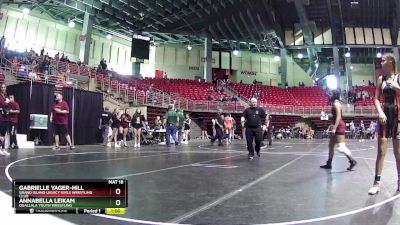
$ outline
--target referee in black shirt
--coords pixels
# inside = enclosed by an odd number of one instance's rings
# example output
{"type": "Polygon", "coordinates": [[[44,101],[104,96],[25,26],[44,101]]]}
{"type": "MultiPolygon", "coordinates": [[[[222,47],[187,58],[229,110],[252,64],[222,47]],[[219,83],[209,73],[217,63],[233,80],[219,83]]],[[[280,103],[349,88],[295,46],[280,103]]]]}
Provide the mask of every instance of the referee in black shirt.
{"type": "Polygon", "coordinates": [[[263,108],[257,107],[257,99],[252,97],[251,102],[251,106],[248,108],[243,112],[243,116],[245,119],[245,124],[246,130],[245,132],[247,144],[247,148],[249,152],[249,159],[253,159],[254,155],[253,140],[253,136],[255,139],[255,150],[256,152],[258,157],[260,157],[260,150],[261,144],[263,137],[262,124],[262,120],[266,118],[266,114],[263,108]]]}

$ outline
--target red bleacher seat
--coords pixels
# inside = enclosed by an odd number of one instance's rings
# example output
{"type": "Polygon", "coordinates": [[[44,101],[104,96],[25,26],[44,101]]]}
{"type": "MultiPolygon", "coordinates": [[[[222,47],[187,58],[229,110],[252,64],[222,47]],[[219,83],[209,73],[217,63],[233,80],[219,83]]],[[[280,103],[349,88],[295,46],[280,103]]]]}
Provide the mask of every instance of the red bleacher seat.
{"type": "Polygon", "coordinates": [[[271,86],[258,85],[248,84],[230,84],[230,87],[240,95],[241,97],[249,100],[251,98],[258,92],[261,93],[259,97],[261,104],[274,105],[282,105],[305,106],[324,106],[327,104],[328,100],[324,90],[320,87],[316,86],[312,87],[300,87],[282,88],[271,86]]]}
{"type": "Polygon", "coordinates": [[[142,86],[148,86],[153,85],[155,89],[157,89],[166,92],[178,94],[181,97],[194,100],[207,100],[209,95],[214,99],[218,99],[222,97],[230,97],[225,93],[221,94],[215,91],[209,91],[211,87],[214,88],[214,84],[207,82],[200,82],[195,80],[181,79],[173,79],[147,78],[137,82],[142,84],[142,86]]]}

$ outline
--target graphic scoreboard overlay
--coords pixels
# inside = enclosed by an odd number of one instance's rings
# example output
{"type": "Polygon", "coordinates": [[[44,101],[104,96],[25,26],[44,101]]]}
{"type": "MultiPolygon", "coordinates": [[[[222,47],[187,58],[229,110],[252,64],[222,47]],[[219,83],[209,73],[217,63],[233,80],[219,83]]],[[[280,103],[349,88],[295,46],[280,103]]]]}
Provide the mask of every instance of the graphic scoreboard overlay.
{"type": "Polygon", "coordinates": [[[46,213],[69,214],[125,214],[125,209],[128,207],[127,190],[128,185],[127,180],[121,179],[99,180],[20,180],[18,179],[13,181],[13,201],[12,205],[16,213],[46,213]]]}

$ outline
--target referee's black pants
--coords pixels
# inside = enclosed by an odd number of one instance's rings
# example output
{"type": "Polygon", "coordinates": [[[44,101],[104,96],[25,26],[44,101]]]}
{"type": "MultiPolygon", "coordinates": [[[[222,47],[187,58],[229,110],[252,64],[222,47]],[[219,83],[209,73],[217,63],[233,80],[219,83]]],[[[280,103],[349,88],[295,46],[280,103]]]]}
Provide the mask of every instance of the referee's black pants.
{"type": "Polygon", "coordinates": [[[212,137],[211,142],[214,143],[218,138],[219,143],[222,144],[222,141],[224,136],[222,128],[221,128],[217,126],[215,126],[216,133],[214,137],[212,137]]]}
{"type": "Polygon", "coordinates": [[[249,152],[249,156],[254,156],[254,149],[258,154],[260,151],[261,144],[263,137],[263,132],[261,127],[253,128],[249,128],[247,127],[245,132],[247,144],[247,148],[249,152]],[[253,147],[253,138],[255,141],[255,150],[253,147]]]}

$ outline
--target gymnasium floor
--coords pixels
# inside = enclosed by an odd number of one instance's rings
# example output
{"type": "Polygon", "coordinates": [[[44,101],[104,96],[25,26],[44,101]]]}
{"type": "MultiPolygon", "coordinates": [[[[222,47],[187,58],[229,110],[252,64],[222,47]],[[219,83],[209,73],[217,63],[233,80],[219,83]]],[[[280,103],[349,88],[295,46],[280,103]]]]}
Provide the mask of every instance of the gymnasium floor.
{"type": "MultiPolygon", "coordinates": [[[[346,170],[348,163],[346,158],[339,154],[335,155],[332,171],[324,170],[318,167],[327,160],[327,140],[286,140],[273,143],[272,147],[263,149],[261,157],[248,161],[246,148],[242,140],[225,147],[212,146],[207,142],[195,141],[188,145],[168,148],[160,145],[144,146],[139,150],[118,150],[97,146],[80,146],[74,151],[61,150],[57,152],[47,148],[40,148],[33,150],[20,150],[12,153],[11,158],[0,157],[0,190],[11,195],[11,178],[84,179],[123,178],[129,180],[129,207],[125,216],[58,215],[57,217],[72,223],[92,225],[97,224],[156,224],[156,222],[194,224],[265,224],[274,223],[307,224],[396,225],[400,224],[400,193],[396,192],[397,174],[391,147],[388,152],[383,174],[381,192],[374,197],[367,194],[373,180],[376,151],[376,141],[365,141],[349,140],[348,145],[359,163],[352,172],[346,170]]],[[[11,206],[11,202],[0,202],[0,204],[11,206]]]]}

